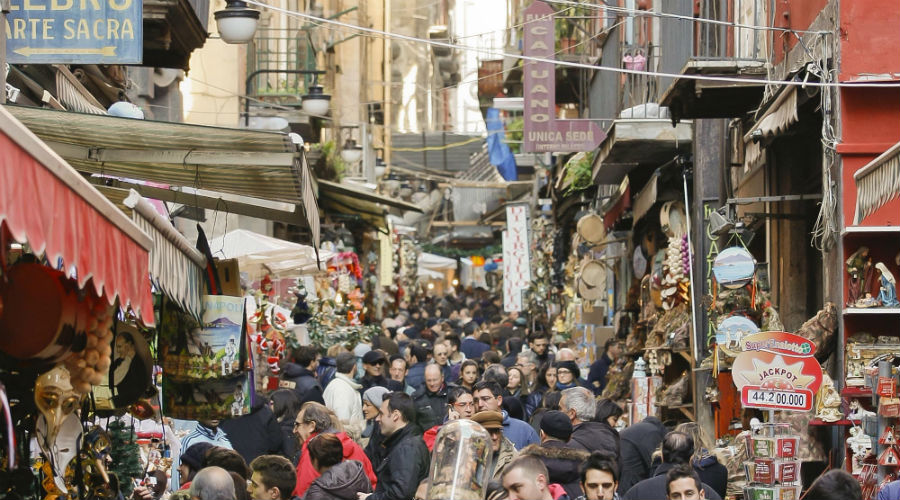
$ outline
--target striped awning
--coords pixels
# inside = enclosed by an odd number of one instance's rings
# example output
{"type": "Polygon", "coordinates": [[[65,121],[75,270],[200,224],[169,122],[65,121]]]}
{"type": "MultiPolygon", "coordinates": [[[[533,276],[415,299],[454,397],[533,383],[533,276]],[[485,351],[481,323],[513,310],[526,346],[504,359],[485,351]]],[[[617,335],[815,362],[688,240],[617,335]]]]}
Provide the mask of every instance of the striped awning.
{"type": "Polygon", "coordinates": [[[132,210],[132,221],[152,238],[152,246],[149,251],[150,275],[153,284],[183,309],[199,320],[202,312],[201,296],[205,291],[203,276],[207,264],[206,259],[172,224],[169,220],[158,213],[151,203],[134,190],[130,190],[129,194],[122,202],[132,210]]]}
{"type": "Polygon", "coordinates": [[[173,187],[212,191],[288,203],[303,207],[316,246],[319,239],[319,221],[313,179],[303,152],[288,134],[281,133],[112,117],[18,106],[4,107],[79,171],[130,180],[148,181],[173,187]]]}
{"type": "Polygon", "coordinates": [[[860,224],[866,217],[870,215],[893,199],[900,197],[900,143],[897,143],[871,162],[854,173],[854,178],[857,189],[857,194],[854,224],[860,224]]]}
{"type": "Polygon", "coordinates": [[[6,106],[9,111],[79,171],[204,189],[300,204],[302,199],[301,176],[295,164],[296,148],[287,134],[93,115],[28,107],[6,106]]]}

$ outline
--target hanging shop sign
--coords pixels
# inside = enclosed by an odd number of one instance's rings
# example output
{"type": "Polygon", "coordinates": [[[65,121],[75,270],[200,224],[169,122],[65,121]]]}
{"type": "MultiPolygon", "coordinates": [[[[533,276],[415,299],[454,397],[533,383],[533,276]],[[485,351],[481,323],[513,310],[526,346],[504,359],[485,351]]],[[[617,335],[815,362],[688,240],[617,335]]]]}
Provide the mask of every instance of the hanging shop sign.
{"type": "Polygon", "coordinates": [[[809,340],[797,335],[785,332],[763,332],[744,337],[741,342],[742,351],[736,358],[732,368],[735,384],[741,392],[741,403],[746,408],[757,408],[774,410],[809,411],[813,404],[813,395],[817,393],[823,377],[821,366],[814,356],[815,344],[809,340]]]}
{"type": "Polygon", "coordinates": [[[143,44],[142,0],[11,0],[6,29],[8,62],[14,64],[138,64],[142,62],[143,44]]]}
{"type": "MultiPolygon", "coordinates": [[[[595,124],[590,121],[556,119],[555,67],[553,63],[524,60],[524,123],[523,146],[525,152],[573,152],[594,151],[607,135],[595,124]]],[[[554,10],[543,1],[534,1],[525,11],[524,56],[550,60],[554,58],[555,49],[554,10]]]]}
{"type": "Polygon", "coordinates": [[[507,230],[503,232],[503,280],[504,310],[508,312],[521,311],[523,306],[522,292],[528,288],[531,280],[529,250],[527,205],[522,204],[507,205],[506,209],[507,221],[507,230]]]}

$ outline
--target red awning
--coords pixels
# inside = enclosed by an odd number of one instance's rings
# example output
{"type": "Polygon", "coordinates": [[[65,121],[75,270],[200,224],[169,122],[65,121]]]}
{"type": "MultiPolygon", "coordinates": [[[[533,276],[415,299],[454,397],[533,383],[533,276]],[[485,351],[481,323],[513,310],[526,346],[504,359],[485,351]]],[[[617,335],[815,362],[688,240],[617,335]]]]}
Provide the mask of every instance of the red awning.
{"type": "Polygon", "coordinates": [[[15,240],[21,243],[27,242],[36,253],[45,254],[52,263],[61,258],[67,268],[75,267],[80,288],[90,279],[98,294],[106,297],[111,305],[118,299],[123,308],[131,308],[146,326],[155,324],[149,274],[149,253],[152,240],[76,171],[6,110],[0,107],[0,222],[5,223],[15,240]]]}

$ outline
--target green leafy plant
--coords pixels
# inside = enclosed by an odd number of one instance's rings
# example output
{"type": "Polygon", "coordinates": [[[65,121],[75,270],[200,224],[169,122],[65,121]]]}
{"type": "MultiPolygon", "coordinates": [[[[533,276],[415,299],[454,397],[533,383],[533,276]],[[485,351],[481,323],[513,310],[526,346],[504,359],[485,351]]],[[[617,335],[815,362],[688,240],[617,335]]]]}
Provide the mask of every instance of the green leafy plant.
{"type": "Polygon", "coordinates": [[[565,172],[565,180],[567,185],[566,194],[570,194],[587,188],[593,183],[593,152],[579,152],[572,156],[564,166],[565,172]]]}
{"type": "Polygon", "coordinates": [[[517,117],[508,123],[506,129],[506,135],[509,148],[514,153],[521,153],[521,142],[523,138],[524,121],[523,117],[517,117]]]}
{"type": "Polygon", "coordinates": [[[341,157],[339,149],[334,141],[327,141],[312,147],[319,152],[319,157],[317,161],[312,167],[317,178],[335,182],[340,182],[346,170],[346,165],[341,157]]]}

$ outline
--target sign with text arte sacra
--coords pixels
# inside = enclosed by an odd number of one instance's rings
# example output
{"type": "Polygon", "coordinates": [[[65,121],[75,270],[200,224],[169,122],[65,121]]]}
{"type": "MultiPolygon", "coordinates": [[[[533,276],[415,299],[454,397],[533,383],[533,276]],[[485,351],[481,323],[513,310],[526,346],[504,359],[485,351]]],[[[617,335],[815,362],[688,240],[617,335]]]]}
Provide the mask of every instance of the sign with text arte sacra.
{"type": "Polygon", "coordinates": [[[10,12],[7,19],[7,54],[9,62],[15,64],[137,64],[142,63],[143,45],[142,0],[11,0],[10,12]]]}
{"type": "Polygon", "coordinates": [[[741,341],[741,353],[737,355],[732,366],[733,381],[741,393],[741,402],[744,407],[796,411],[809,411],[813,404],[813,397],[818,391],[823,379],[822,367],[815,358],[815,343],[805,338],[788,332],[761,332],[744,337],[741,341]]]}
{"type": "MultiPolygon", "coordinates": [[[[550,62],[541,62],[524,60],[524,116],[523,147],[525,152],[574,152],[593,151],[607,135],[592,121],[556,119],[555,65],[550,62]]],[[[541,1],[534,1],[524,12],[525,17],[524,38],[524,56],[545,59],[553,59],[555,50],[553,8],[541,1]]]]}

